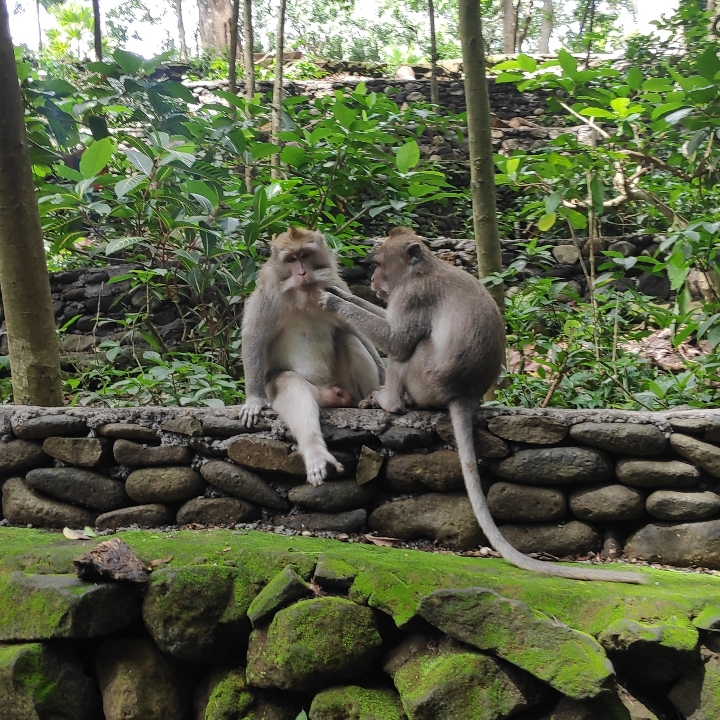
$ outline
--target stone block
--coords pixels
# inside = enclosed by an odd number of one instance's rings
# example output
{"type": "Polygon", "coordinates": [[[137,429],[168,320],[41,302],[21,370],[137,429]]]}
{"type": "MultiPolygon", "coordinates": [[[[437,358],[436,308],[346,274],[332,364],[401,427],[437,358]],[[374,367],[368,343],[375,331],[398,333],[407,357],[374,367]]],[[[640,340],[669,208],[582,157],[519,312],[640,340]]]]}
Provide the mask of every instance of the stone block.
{"type": "Polygon", "coordinates": [[[601,423],[587,422],[574,425],[570,430],[570,437],[579,442],[605,451],[636,456],[646,456],[659,455],[665,451],[668,443],[664,435],[657,426],[650,424],[626,423],[601,423]]]}
{"type": "Polygon", "coordinates": [[[618,522],[636,519],[645,516],[645,496],[636,489],[616,484],[605,485],[579,489],[571,493],[569,499],[570,509],[578,519],[593,522],[618,522]]]}
{"type": "Polygon", "coordinates": [[[555,488],[541,488],[504,482],[499,482],[491,485],[487,498],[488,507],[492,515],[496,520],[513,522],[547,522],[555,520],[561,520],[565,517],[567,501],[563,492],[555,488]]]}
{"type": "Polygon", "coordinates": [[[229,457],[239,465],[256,470],[262,470],[302,476],[306,474],[303,460],[299,453],[290,451],[290,445],[281,441],[264,438],[248,437],[242,436],[232,440],[227,449],[229,457]]]}
{"type": "Polygon", "coordinates": [[[140,467],[174,465],[189,465],[193,454],[188,446],[148,446],[123,439],[119,439],[114,442],[113,451],[116,462],[131,467],[140,467]]]}
{"type": "Polygon", "coordinates": [[[205,483],[200,473],[188,467],[152,467],[135,470],[128,477],[125,484],[127,494],[136,502],[141,504],[182,502],[204,493],[205,483]]]}
{"type": "Polygon", "coordinates": [[[253,505],[236,498],[228,497],[212,498],[198,497],[185,502],[178,511],[176,521],[178,525],[187,525],[193,523],[211,527],[224,526],[233,526],[238,523],[252,522],[260,518],[261,514],[260,510],[253,505]]]}
{"type": "Polygon", "coordinates": [[[568,431],[568,424],[561,420],[551,417],[531,415],[503,415],[492,418],[488,423],[488,429],[494,434],[506,440],[534,444],[544,445],[555,444],[564,439],[568,431]]]}
{"type": "Polygon", "coordinates": [[[133,423],[109,423],[101,426],[97,429],[99,434],[107,437],[125,439],[143,443],[150,443],[159,441],[159,435],[151,428],[133,423]]]}
{"type": "Polygon", "coordinates": [[[636,487],[661,488],[666,487],[689,487],[697,484],[701,478],[701,472],[693,465],[675,460],[670,461],[650,460],[642,460],[622,459],[616,465],[616,477],[623,484],[636,487]]]}
{"type": "Polygon", "coordinates": [[[306,484],[299,485],[291,488],[288,495],[289,501],[296,504],[305,509],[334,513],[357,509],[370,504],[377,493],[377,488],[371,484],[360,485],[354,480],[333,480],[317,486],[306,484]]]}
{"type": "Polygon", "coordinates": [[[0,443],[0,476],[7,476],[44,466],[51,462],[50,458],[45,454],[40,444],[23,440],[10,440],[12,441],[0,443]]]}
{"type": "Polygon", "coordinates": [[[364,445],[361,449],[356,471],[356,481],[358,485],[363,485],[375,479],[379,474],[386,457],[364,445]]]}
{"type": "Polygon", "coordinates": [[[257,475],[238,465],[218,460],[211,460],[203,465],[200,470],[204,478],[213,485],[223,491],[241,499],[278,510],[289,510],[290,504],[264,480],[257,475]]]}
{"type": "Polygon", "coordinates": [[[720,512],[720,495],[712,491],[698,492],[687,492],[664,490],[659,490],[652,493],[647,499],[646,503],[647,511],[654,517],[664,521],[673,522],[683,522],[705,520],[720,512]]]}
{"type": "Polygon", "coordinates": [[[585,555],[589,552],[597,552],[601,546],[601,538],[597,531],[589,525],[582,522],[574,520],[555,524],[502,525],[499,529],[507,541],[518,550],[523,553],[547,553],[556,557],[572,557],[585,555]]]}
{"type": "Polygon", "coordinates": [[[288,565],[269,582],[252,601],[247,611],[247,615],[254,628],[271,620],[277,611],[292,604],[298,600],[305,598],[312,597],[314,593],[310,586],[296,573],[292,566],[288,565]]]}
{"type": "Polygon", "coordinates": [[[597,483],[609,480],[613,475],[613,468],[606,456],[596,450],[578,447],[557,447],[553,448],[522,450],[499,462],[495,467],[495,472],[500,478],[518,483],[536,485],[559,485],[579,483],[597,483]]]}
{"type": "Polygon", "coordinates": [[[625,553],[630,557],[658,563],[674,565],[681,567],[696,566],[720,570],[720,520],[708,520],[710,521],[676,524],[649,524],[641,528],[628,538],[625,547],[625,553]]]}
{"type": "Polygon", "coordinates": [[[464,485],[462,470],[457,452],[449,450],[441,450],[426,454],[397,454],[388,459],[385,474],[386,479],[392,488],[401,491],[405,489],[409,491],[417,487],[419,483],[437,492],[446,492],[462,489],[464,485]]]}
{"type": "Polygon", "coordinates": [[[175,515],[172,509],[168,505],[160,504],[147,504],[143,505],[127,507],[101,514],[96,518],[95,527],[100,530],[117,529],[133,526],[137,526],[141,528],[151,528],[175,524],[175,515]]]}
{"type": "Polygon", "coordinates": [[[699,440],[693,437],[676,433],[673,433],[670,437],[670,446],[680,455],[715,477],[720,479],[720,447],[699,440]]]}
{"type": "Polygon", "coordinates": [[[321,532],[335,532],[353,534],[364,531],[367,518],[367,511],[363,509],[355,510],[337,513],[302,513],[290,516],[279,516],[274,518],[273,523],[277,526],[281,526],[299,531],[306,530],[321,532]]]}
{"type": "Polygon", "coordinates": [[[26,476],[25,483],[30,489],[57,500],[100,512],[107,512],[130,505],[132,501],[126,492],[124,483],[92,471],[71,467],[39,468],[29,471],[26,476]]]}
{"type": "Polygon", "coordinates": [[[87,425],[83,419],[67,415],[58,414],[56,415],[43,415],[19,422],[13,422],[12,426],[14,434],[20,439],[42,439],[53,436],[75,436],[87,434],[87,425]]]}
{"type": "Polygon", "coordinates": [[[85,467],[96,467],[104,460],[109,453],[109,445],[98,438],[85,438],[51,437],[45,439],[43,443],[43,451],[48,455],[69,464],[85,467]]]}

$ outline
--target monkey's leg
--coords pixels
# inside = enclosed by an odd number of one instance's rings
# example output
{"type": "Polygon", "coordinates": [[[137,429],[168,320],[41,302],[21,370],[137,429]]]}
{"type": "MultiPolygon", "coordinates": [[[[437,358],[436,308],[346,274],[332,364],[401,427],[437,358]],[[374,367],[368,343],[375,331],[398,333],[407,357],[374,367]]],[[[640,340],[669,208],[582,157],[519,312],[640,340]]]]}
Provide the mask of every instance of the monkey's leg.
{"type": "Polygon", "coordinates": [[[372,393],[371,397],[372,401],[387,412],[394,413],[401,413],[405,411],[405,378],[406,364],[397,362],[391,360],[388,365],[386,372],[386,383],[382,388],[372,393]]]}
{"type": "Polygon", "coordinates": [[[287,371],[278,375],[274,382],[275,396],[271,404],[297,441],[299,451],[303,457],[306,469],[308,483],[316,486],[322,484],[327,474],[327,463],[331,464],[341,473],[344,468],[327,449],[320,428],[318,398],[318,390],[303,377],[293,371],[287,371]]]}

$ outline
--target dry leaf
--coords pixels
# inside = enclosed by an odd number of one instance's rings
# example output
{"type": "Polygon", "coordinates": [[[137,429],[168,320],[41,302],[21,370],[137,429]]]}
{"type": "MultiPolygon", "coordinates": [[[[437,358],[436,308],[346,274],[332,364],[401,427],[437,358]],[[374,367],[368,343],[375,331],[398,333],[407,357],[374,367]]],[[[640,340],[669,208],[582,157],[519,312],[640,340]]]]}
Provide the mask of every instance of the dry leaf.
{"type": "Polygon", "coordinates": [[[400,539],[387,537],[374,536],[369,534],[362,535],[366,540],[375,545],[385,547],[392,547],[396,543],[402,542],[400,539]]]}
{"type": "Polygon", "coordinates": [[[173,555],[170,555],[165,558],[161,558],[152,560],[149,564],[149,569],[154,569],[160,565],[169,563],[173,559],[173,555]]]}
{"type": "Polygon", "coordinates": [[[63,528],[63,535],[67,538],[73,540],[88,540],[91,538],[86,535],[81,531],[74,530],[67,527],[63,528]]]}
{"type": "Polygon", "coordinates": [[[227,548],[223,548],[221,552],[225,553],[230,551],[233,549],[230,547],[225,547],[227,548]]]}

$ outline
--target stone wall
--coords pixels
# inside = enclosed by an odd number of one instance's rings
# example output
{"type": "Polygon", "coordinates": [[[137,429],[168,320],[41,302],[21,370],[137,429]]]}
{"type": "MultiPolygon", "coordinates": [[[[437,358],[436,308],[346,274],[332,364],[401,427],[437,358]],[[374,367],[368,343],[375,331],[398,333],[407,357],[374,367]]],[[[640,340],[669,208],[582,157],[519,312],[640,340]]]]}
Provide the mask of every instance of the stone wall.
{"type": "MultiPolygon", "coordinates": [[[[369,530],[386,537],[460,551],[478,551],[486,545],[466,497],[449,419],[444,413],[414,412],[395,417],[378,410],[335,410],[323,413],[323,430],[329,446],[346,470],[317,488],[305,484],[303,464],[283,426],[269,410],[254,431],[247,431],[236,418],[237,411],[143,408],[116,410],[3,408],[0,412],[4,441],[0,446],[3,512],[7,523],[53,528],[90,526],[105,531],[131,526],[256,526],[287,534],[325,534],[360,537],[369,530]]],[[[661,413],[487,409],[476,415],[476,448],[481,459],[490,509],[506,538],[521,551],[559,557],[626,557],[665,564],[720,569],[720,411],[661,413]]]]}

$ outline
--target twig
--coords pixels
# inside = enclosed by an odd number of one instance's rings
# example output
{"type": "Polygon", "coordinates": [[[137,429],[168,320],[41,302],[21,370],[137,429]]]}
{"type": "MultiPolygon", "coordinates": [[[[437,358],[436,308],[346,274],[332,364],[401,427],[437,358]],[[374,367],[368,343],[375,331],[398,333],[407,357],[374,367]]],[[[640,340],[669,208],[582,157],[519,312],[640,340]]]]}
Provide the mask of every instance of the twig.
{"type": "Polygon", "coordinates": [[[551,384],[545,397],[539,407],[542,408],[547,408],[559,384],[564,376],[567,367],[568,357],[566,357],[557,372],[556,376],[551,384]]]}

